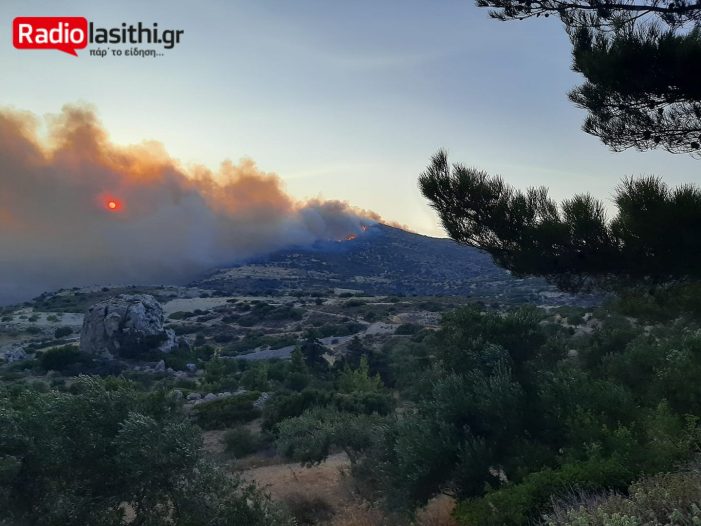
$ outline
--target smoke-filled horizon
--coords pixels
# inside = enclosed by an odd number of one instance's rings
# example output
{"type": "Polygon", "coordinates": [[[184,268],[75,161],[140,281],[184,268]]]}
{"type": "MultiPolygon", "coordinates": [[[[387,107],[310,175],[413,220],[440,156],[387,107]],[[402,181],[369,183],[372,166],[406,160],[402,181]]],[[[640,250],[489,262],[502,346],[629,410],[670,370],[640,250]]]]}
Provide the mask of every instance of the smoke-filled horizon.
{"type": "Polygon", "coordinates": [[[310,244],[317,240],[340,239],[360,231],[362,225],[382,221],[379,215],[336,200],[297,201],[286,194],[279,176],[259,170],[253,160],[243,159],[237,164],[225,160],[216,172],[202,166],[184,167],[170,157],[161,144],[152,141],[124,147],[113,144],[90,107],[65,105],[60,114],[41,119],[31,113],[0,109],[0,304],[27,299],[47,290],[65,287],[110,284],[182,283],[211,268],[262,255],[287,246],[310,244]]]}

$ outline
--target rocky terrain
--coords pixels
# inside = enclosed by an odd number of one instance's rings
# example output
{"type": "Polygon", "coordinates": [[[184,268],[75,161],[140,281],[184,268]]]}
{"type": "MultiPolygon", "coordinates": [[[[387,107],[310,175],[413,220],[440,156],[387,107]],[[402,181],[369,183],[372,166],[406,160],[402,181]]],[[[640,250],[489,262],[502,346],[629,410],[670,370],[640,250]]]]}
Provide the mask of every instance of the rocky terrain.
{"type": "Polygon", "coordinates": [[[163,327],[164,315],[161,305],[153,296],[144,294],[138,295],[129,295],[123,294],[99,302],[91,306],[85,315],[80,338],[80,351],[110,358],[118,356],[133,356],[150,349],[156,349],[162,352],[169,352],[177,346],[174,331],[163,327]]]}
{"type": "Polygon", "coordinates": [[[560,293],[539,278],[517,279],[496,266],[484,252],[443,239],[429,238],[377,223],[352,239],[319,243],[305,248],[290,248],[260,259],[216,271],[186,287],[172,286],[85,287],[48,292],[25,304],[5,307],[0,310],[0,357],[6,363],[23,360],[58,346],[79,342],[83,353],[110,359],[129,360],[139,355],[158,363],[163,357],[158,354],[181,347],[211,345],[224,355],[253,359],[286,358],[303,335],[312,328],[331,352],[341,352],[354,336],[380,341],[393,335],[399,327],[436,327],[443,312],[465,303],[479,301],[492,305],[534,304],[547,307],[591,305],[596,298],[560,293]]]}
{"type": "Polygon", "coordinates": [[[400,327],[435,327],[439,321],[441,313],[467,301],[456,297],[436,298],[357,295],[343,290],[309,294],[239,295],[213,296],[210,291],[197,288],[162,287],[158,288],[69,289],[45,295],[32,302],[3,309],[0,318],[0,357],[6,363],[40,357],[45,351],[68,344],[80,344],[80,352],[97,358],[126,363],[157,362],[165,358],[167,362],[180,352],[187,353],[190,347],[210,346],[218,349],[222,355],[257,360],[287,357],[306,332],[315,329],[321,342],[331,350],[342,351],[354,336],[378,340],[392,335],[400,327]]]}

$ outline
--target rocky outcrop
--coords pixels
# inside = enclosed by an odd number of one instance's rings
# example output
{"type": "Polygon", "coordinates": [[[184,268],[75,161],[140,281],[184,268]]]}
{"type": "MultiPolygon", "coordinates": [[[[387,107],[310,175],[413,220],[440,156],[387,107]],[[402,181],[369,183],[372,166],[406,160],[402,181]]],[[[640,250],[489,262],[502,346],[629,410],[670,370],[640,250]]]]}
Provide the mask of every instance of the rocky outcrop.
{"type": "Polygon", "coordinates": [[[169,352],[177,346],[175,335],[171,329],[164,328],[164,312],[158,301],[151,295],[139,294],[141,295],[121,295],[100,302],[90,307],[85,315],[81,333],[80,344],[81,351],[105,357],[138,358],[143,357],[153,351],[169,352]]]}
{"type": "Polygon", "coordinates": [[[2,357],[7,363],[11,363],[24,360],[28,358],[26,353],[20,346],[15,348],[11,348],[3,353],[2,357]]]}

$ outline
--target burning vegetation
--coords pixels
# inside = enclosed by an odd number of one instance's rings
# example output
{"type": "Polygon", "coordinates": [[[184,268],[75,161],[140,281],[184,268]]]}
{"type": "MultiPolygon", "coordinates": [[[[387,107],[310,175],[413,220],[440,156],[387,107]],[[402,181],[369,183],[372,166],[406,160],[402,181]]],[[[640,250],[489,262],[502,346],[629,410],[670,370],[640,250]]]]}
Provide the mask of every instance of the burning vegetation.
{"type": "Polygon", "coordinates": [[[161,144],[151,141],[129,146],[115,146],[89,106],[65,106],[60,114],[43,121],[32,114],[0,109],[0,158],[3,168],[0,198],[0,303],[25,300],[49,289],[90,284],[184,282],[209,269],[265,254],[290,246],[305,246],[321,240],[340,240],[382,219],[378,214],[351,206],[343,201],[314,199],[298,202],[285,192],[282,180],[275,174],[261,171],[252,160],[224,161],[216,171],[202,166],[184,167],[167,153],[161,144]]]}

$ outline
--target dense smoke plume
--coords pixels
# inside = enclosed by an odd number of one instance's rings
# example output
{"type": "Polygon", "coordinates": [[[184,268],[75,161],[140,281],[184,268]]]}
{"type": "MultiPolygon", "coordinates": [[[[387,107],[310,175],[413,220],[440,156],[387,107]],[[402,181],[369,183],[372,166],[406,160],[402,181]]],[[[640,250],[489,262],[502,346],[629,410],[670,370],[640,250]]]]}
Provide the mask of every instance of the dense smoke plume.
{"type": "Polygon", "coordinates": [[[90,107],[66,106],[59,115],[46,118],[46,133],[42,134],[42,121],[31,114],[6,110],[0,111],[0,302],[17,301],[54,288],[106,283],[181,283],[212,267],[228,264],[290,245],[304,245],[320,239],[341,239],[361,230],[361,226],[381,219],[375,214],[352,207],[343,202],[314,200],[300,203],[287,196],[277,175],[260,171],[253,161],[224,162],[216,172],[200,166],[186,169],[168,155],[160,144],[150,142],[127,147],[113,145],[90,107]]]}

